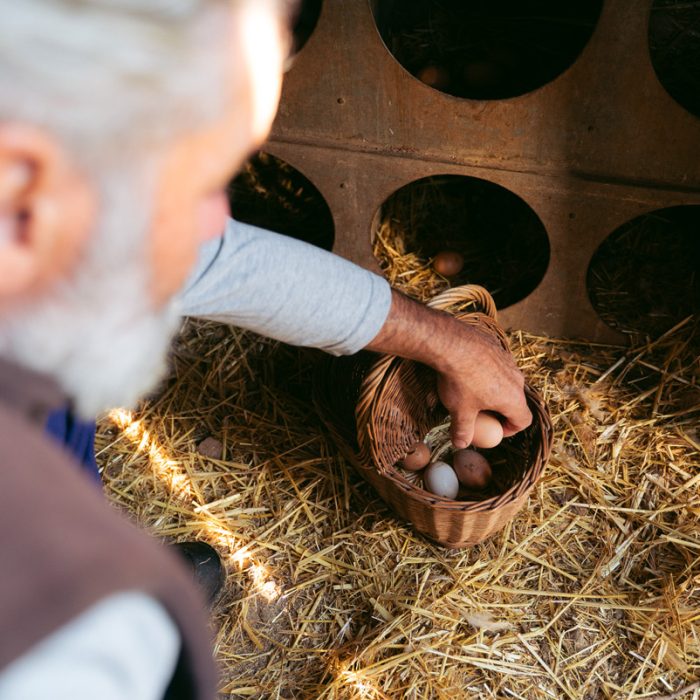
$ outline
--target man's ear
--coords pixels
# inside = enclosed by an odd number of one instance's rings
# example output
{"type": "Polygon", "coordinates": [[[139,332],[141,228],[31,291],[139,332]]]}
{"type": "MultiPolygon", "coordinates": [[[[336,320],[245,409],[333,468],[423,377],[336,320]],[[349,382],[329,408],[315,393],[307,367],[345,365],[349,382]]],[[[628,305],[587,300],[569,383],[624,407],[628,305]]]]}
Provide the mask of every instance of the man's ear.
{"type": "Polygon", "coordinates": [[[47,132],[31,125],[0,122],[0,306],[23,300],[34,294],[65,274],[77,262],[85,242],[95,222],[96,193],[78,167],[47,132]]]}

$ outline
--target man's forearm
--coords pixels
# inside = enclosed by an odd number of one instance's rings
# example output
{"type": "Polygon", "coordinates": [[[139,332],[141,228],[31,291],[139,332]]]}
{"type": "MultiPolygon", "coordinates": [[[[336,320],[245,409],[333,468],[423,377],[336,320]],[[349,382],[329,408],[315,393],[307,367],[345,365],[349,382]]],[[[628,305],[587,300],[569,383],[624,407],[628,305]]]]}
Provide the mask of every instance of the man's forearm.
{"type": "Polygon", "coordinates": [[[396,290],[392,290],[391,306],[387,319],[376,337],[367,345],[366,349],[378,352],[392,354],[421,362],[436,369],[445,370],[449,367],[462,361],[457,355],[463,355],[473,333],[472,329],[445,312],[433,309],[411,299],[396,290]]]}

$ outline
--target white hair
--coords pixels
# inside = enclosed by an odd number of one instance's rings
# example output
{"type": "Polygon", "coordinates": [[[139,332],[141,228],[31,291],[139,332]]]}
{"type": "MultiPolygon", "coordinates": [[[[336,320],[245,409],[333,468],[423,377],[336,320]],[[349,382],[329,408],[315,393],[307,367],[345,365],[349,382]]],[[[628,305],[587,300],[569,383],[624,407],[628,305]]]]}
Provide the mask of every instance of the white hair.
{"type": "Polygon", "coordinates": [[[109,156],[133,157],[142,147],[165,143],[178,133],[190,129],[222,112],[225,72],[224,42],[231,3],[224,0],[0,0],[0,120],[20,120],[49,129],[79,156],[98,166],[109,156]]]}
{"type": "Polygon", "coordinates": [[[80,413],[87,417],[114,404],[131,404],[160,378],[167,346],[179,319],[173,306],[156,312],[149,301],[150,273],[146,252],[146,235],[152,220],[156,173],[164,151],[178,136],[222,114],[226,98],[226,31],[231,3],[224,0],[0,0],[0,121],[30,122],[54,135],[94,182],[101,200],[98,221],[76,270],[40,298],[19,304],[0,319],[0,355],[54,377],[74,400],[80,413]]]}

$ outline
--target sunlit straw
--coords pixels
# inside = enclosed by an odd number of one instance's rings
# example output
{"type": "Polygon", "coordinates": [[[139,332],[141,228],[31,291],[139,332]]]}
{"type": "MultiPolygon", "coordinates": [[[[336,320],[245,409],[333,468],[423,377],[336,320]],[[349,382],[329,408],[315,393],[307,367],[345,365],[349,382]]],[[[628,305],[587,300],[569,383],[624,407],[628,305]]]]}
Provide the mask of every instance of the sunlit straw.
{"type": "Polygon", "coordinates": [[[108,416],[122,431],[123,436],[134,444],[136,451],[148,453],[149,461],[157,477],[167,483],[171,490],[181,496],[191,497],[193,493],[192,483],[176,461],[170,458],[160,445],[155,437],[143,426],[142,421],[134,419],[133,413],[124,409],[119,408],[111,411],[108,416]]]}
{"type": "MultiPolygon", "coordinates": [[[[121,430],[123,435],[133,444],[136,451],[147,453],[151,465],[157,477],[168,484],[172,491],[182,496],[193,497],[192,482],[177,462],[169,457],[152,434],[144,427],[142,421],[135,419],[132,412],[118,407],[109,413],[109,418],[121,430]]],[[[281,596],[280,588],[272,578],[268,569],[262,564],[252,561],[248,547],[244,545],[217,519],[203,517],[202,522],[203,528],[212,540],[224,551],[233,551],[229,558],[242,569],[247,565],[253,584],[253,590],[270,603],[276,600],[281,596]]]]}

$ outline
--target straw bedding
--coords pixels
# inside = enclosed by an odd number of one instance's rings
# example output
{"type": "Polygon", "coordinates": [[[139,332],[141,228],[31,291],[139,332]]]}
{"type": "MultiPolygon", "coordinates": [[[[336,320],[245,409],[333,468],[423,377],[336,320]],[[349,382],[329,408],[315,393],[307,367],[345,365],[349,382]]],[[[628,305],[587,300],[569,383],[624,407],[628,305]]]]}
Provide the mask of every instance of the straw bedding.
{"type": "MultiPolygon", "coordinates": [[[[262,698],[677,698],[700,698],[700,540],[697,524],[700,513],[700,326],[691,316],[653,342],[637,337],[629,348],[595,345],[513,333],[510,342],[521,366],[548,402],[555,429],[553,456],[525,509],[504,531],[482,545],[454,552],[433,545],[396,520],[362,480],[344,463],[312,409],[310,384],[314,355],[213,323],[188,321],[174,347],[172,374],[160,391],[133,413],[115,409],[101,421],[97,450],[109,499],[155,536],[175,540],[205,539],[224,556],[229,574],[225,591],[213,610],[215,650],[222,672],[221,697],[262,698]],[[196,448],[208,436],[221,443],[221,459],[211,439],[201,455],[196,448]]],[[[428,297],[447,284],[421,260],[406,263],[404,250],[389,255],[392,282],[428,297]]]]}
{"type": "Polygon", "coordinates": [[[629,349],[569,343],[522,334],[512,336],[515,353],[548,400],[556,431],[554,455],[527,508],[504,532],[483,545],[454,553],[430,544],[394,518],[342,460],[322,430],[309,402],[309,356],[298,351],[211,323],[189,322],[177,344],[172,378],[159,394],[133,415],[116,410],[100,424],[99,457],[109,498],[158,537],[209,540],[226,558],[229,574],[226,591],[214,610],[217,656],[222,667],[222,696],[274,698],[427,697],[613,698],[664,697],[696,682],[700,668],[698,628],[700,581],[700,474],[698,327],[691,319],[657,343],[629,349]],[[195,446],[208,435],[223,442],[222,460],[200,456],[195,446]]]}

